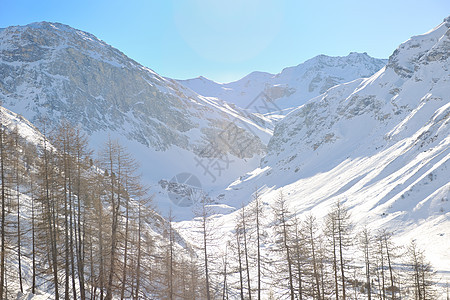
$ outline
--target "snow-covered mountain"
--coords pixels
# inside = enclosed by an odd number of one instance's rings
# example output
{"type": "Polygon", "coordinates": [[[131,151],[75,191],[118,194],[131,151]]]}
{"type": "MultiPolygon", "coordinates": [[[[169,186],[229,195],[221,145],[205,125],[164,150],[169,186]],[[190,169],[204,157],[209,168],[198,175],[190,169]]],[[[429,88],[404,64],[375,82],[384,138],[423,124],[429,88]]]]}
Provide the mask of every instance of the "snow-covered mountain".
{"type": "MultiPolygon", "coordinates": [[[[211,219],[224,231],[232,232],[237,207],[250,201],[255,188],[259,187],[263,203],[269,208],[282,189],[291,209],[301,216],[310,213],[322,218],[339,199],[349,208],[354,222],[375,229],[385,228],[394,231],[397,244],[406,244],[412,238],[427,251],[427,256],[439,271],[450,273],[450,165],[450,17],[428,33],[413,37],[398,47],[387,61],[370,58],[367,54],[351,53],[348,57],[336,58],[318,56],[296,67],[288,68],[276,75],[256,72],[236,82],[220,85],[203,78],[179,82],[158,75],[90,34],[59,24],[45,22],[0,29],[0,99],[4,105],[39,125],[39,119],[45,117],[52,124],[57,124],[61,117],[81,126],[91,136],[91,145],[96,148],[109,136],[120,139],[140,162],[147,182],[154,185],[151,190],[160,209],[169,208],[170,193],[192,193],[182,185],[186,183],[201,185],[215,201],[215,209],[221,213],[211,219]],[[270,119],[250,112],[273,113],[295,106],[285,117],[278,121],[274,130],[270,119]],[[265,100],[275,100],[275,105],[264,111],[265,100]],[[200,180],[192,180],[191,174],[196,175],[200,180]]],[[[36,143],[40,138],[33,125],[20,116],[2,109],[3,123],[9,126],[19,125],[19,130],[36,143]]],[[[192,213],[184,206],[173,212],[177,219],[190,220],[177,223],[181,233],[187,240],[195,243],[192,213]]],[[[271,222],[268,216],[265,226],[271,222]]]]}
{"type": "MultiPolygon", "coordinates": [[[[32,121],[45,114],[50,118],[65,118],[74,123],[80,123],[90,133],[102,130],[122,131],[126,137],[137,141],[156,150],[168,150],[172,145],[191,150],[203,142],[209,141],[211,134],[201,131],[206,127],[218,131],[223,130],[229,122],[235,118],[236,111],[215,100],[201,97],[189,91],[172,80],[164,78],[127,57],[119,51],[90,34],[62,24],[42,22],[23,26],[8,27],[0,32],[0,50],[1,98],[6,106],[14,108],[32,121]]],[[[255,143],[255,148],[250,147],[236,154],[248,157],[261,151],[260,144],[255,143]]],[[[253,126],[264,123],[255,117],[247,115],[253,120],[245,120],[253,126]]],[[[233,147],[227,150],[235,151],[233,147]]]]}
{"type": "Polygon", "coordinates": [[[352,52],[346,57],[332,57],[324,55],[319,55],[296,66],[283,69],[280,73],[276,74],[261,72],[253,72],[238,81],[223,84],[215,82],[203,77],[178,81],[184,85],[203,96],[216,97],[258,113],[266,114],[271,113],[277,115],[282,115],[286,113],[285,109],[300,106],[310,99],[323,93],[330,88],[338,84],[347,82],[358,78],[369,77],[379,70],[386,64],[387,60],[370,57],[367,53],[360,53],[352,52]],[[267,98],[266,105],[255,100],[261,93],[267,98]]]}
{"type": "MultiPolygon", "coordinates": [[[[241,174],[242,170],[249,170],[257,166],[271,134],[270,121],[213,98],[200,96],[173,80],[162,77],[90,34],[59,23],[40,22],[24,26],[15,26],[0,30],[0,100],[4,106],[22,115],[39,127],[39,119],[46,118],[48,124],[57,124],[63,117],[75,125],[79,124],[91,136],[91,144],[95,149],[110,136],[121,140],[142,164],[142,171],[147,183],[156,187],[160,179],[169,180],[178,173],[188,171],[198,176],[204,185],[222,186],[232,178],[241,174]],[[231,161],[236,167],[228,167],[231,161]]],[[[167,197],[161,200],[167,204],[167,197]]]]}
{"type": "MultiPolygon", "coordinates": [[[[227,204],[239,208],[242,202],[249,201],[256,187],[260,187],[263,201],[271,205],[282,189],[292,209],[302,215],[312,212],[319,218],[324,216],[336,201],[341,201],[349,208],[354,222],[358,225],[366,225],[373,229],[386,228],[393,231],[399,244],[404,245],[414,238],[426,250],[427,256],[439,271],[450,272],[450,81],[450,16],[441,24],[426,34],[413,37],[399,46],[390,57],[388,65],[369,78],[356,80],[336,86],[294,110],[278,123],[268,146],[268,154],[263,160],[261,167],[238,179],[228,187],[223,198],[227,204]]],[[[228,214],[223,217],[224,224],[233,220],[228,214]]]]}

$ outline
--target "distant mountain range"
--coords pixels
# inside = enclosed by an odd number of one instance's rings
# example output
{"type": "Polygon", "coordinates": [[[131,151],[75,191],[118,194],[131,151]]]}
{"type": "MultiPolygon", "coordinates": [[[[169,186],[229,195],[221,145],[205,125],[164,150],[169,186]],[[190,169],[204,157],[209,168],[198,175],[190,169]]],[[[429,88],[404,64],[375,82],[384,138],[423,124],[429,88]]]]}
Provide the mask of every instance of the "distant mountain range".
{"type": "Polygon", "coordinates": [[[387,63],[387,59],[378,59],[371,57],[365,53],[352,52],[346,57],[332,57],[324,55],[319,55],[296,66],[283,69],[279,74],[273,74],[262,72],[253,72],[237,81],[229,83],[217,83],[203,77],[177,81],[201,95],[211,97],[217,97],[226,101],[248,109],[253,112],[270,115],[286,114],[285,109],[296,107],[303,104],[310,99],[323,93],[333,86],[359,78],[369,77],[382,68],[387,63]],[[259,103],[252,103],[260,94],[262,92],[269,102],[266,106],[259,103]]]}

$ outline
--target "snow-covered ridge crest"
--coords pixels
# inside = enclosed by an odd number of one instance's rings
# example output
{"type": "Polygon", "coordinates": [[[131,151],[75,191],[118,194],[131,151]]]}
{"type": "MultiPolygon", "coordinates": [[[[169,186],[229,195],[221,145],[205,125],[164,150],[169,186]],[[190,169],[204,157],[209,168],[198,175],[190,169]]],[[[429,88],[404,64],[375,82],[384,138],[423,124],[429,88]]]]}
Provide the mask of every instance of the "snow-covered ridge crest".
{"type": "Polygon", "coordinates": [[[304,103],[308,100],[323,93],[332,86],[359,78],[371,76],[385,65],[388,60],[372,58],[366,53],[359,53],[353,52],[346,56],[340,57],[332,57],[324,55],[319,55],[296,66],[283,69],[279,74],[273,74],[262,72],[253,72],[237,81],[223,84],[214,82],[204,77],[178,81],[201,95],[217,97],[239,106],[248,108],[250,111],[268,114],[285,114],[285,109],[295,107],[304,103]],[[275,105],[263,112],[249,104],[261,93],[267,95],[275,105]]]}
{"type": "Polygon", "coordinates": [[[438,26],[426,33],[412,37],[400,45],[389,58],[388,66],[394,69],[397,74],[404,78],[407,78],[411,77],[420,62],[431,61],[438,59],[445,60],[449,53],[444,51],[440,51],[441,45],[439,44],[445,43],[446,38],[444,37],[450,35],[449,29],[450,27],[450,17],[448,17],[438,26]]]}

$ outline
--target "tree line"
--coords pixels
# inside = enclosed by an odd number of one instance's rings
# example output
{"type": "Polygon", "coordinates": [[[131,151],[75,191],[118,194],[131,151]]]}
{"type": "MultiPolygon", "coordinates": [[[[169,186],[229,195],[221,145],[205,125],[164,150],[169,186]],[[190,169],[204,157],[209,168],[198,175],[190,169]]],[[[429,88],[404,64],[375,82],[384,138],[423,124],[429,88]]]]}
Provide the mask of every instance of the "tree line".
{"type": "MultiPolygon", "coordinates": [[[[207,225],[208,218],[204,211],[200,216],[202,221],[201,232],[206,238],[201,250],[205,253],[203,266],[207,281],[213,282],[207,290],[208,299],[298,299],[302,300],[309,299],[378,299],[382,300],[393,299],[436,299],[439,293],[444,294],[443,288],[438,286],[432,266],[426,259],[424,251],[420,249],[414,240],[404,248],[393,243],[393,233],[384,229],[376,230],[356,227],[347,208],[342,201],[334,204],[324,218],[319,220],[311,213],[301,217],[290,208],[282,192],[272,204],[263,203],[257,189],[249,205],[244,206],[235,214],[234,229],[231,235],[219,239],[228,241],[224,250],[223,241],[220,247],[222,251],[217,251],[217,245],[212,242],[208,245],[208,238],[217,235],[213,228],[207,225]],[[215,257],[213,252],[219,253],[215,257]]],[[[209,220],[214,223],[213,214],[209,214],[209,220]]]]}
{"type": "Polygon", "coordinates": [[[143,185],[137,171],[137,163],[120,143],[110,138],[95,156],[88,146],[88,139],[80,130],[63,121],[57,128],[50,130],[48,124],[41,122],[42,135],[38,141],[33,142],[20,135],[17,127],[12,129],[2,123],[0,129],[0,178],[1,182],[0,257],[0,299],[16,299],[19,294],[45,292],[59,299],[203,299],[205,294],[202,277],[195,253],[180,237],[173,228],[171,220],[167,221],[154,211],[147,189],[143,185]]]}

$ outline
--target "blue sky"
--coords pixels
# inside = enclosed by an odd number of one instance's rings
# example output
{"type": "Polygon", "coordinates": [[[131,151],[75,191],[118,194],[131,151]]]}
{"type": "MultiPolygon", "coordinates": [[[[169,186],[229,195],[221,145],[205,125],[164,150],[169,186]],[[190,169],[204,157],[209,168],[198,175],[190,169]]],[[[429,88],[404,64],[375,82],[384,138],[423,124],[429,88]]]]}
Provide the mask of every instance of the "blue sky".
{"type": "Polygon", "coordinates": [[[277,73],[285,67],[296,65],[319,54],[344,56],[353,51],[365,52],[374,57],[387,58],[399,44],[413,35],[424,33],[436,26],[450,14],[450,0],[383,0],[371,1],[351,0],[331,1],[279,0],[131,0],[126,1],[110,0],[80,0],[76,1],[58,0],[0,0],[0,28],[40,21],[60,22],[91,33],[115,47],[142,64],[165,76],[180,79],[202,76],[221,82],[236,80],[255,70],[277,73]]]}

